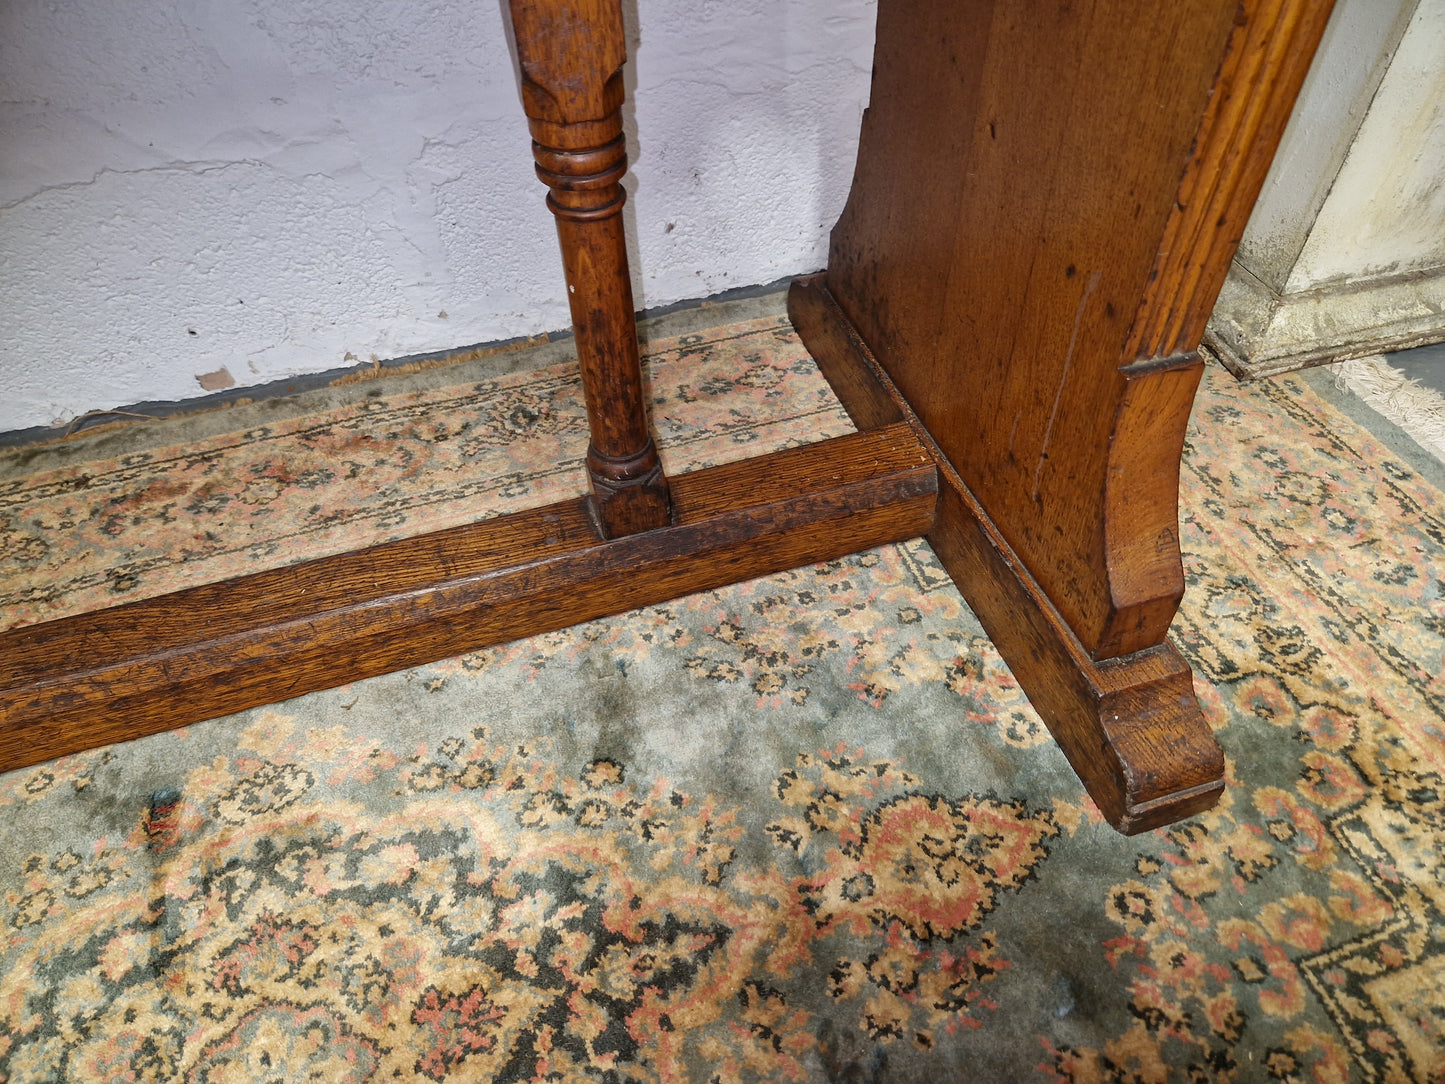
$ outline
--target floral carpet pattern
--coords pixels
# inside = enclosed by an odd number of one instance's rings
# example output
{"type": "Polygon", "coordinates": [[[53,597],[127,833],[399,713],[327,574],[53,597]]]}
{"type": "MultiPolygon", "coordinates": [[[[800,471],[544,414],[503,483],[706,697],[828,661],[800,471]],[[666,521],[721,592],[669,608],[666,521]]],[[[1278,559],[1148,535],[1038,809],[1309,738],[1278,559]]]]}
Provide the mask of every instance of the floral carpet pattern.
{"type": "MultiPolygon", "coordinates": [[[[558,501],[585,491],[583,461],[589,435],[576,363],[566,363],[383,396],[375,382],[340,405],[275,418],[204,441],[189,441],[175,423],[157,423],[154,438],[77,465],[75,457],[52,453],[45,469],[0,471],[0,548],[8,564],[0,578],[1,628],[48,619],[473,521],[477,518],[558,501]]],[[[665,318],[649,348],[652,417],[667,470],[678,473],[747,457],[758,444],[772,449],[848,433],[853,428],[784,317],[774,313],[737,321],[721,332],[669,334],[665,318]]]]}
{"type": "MultiPolygon", "coordinates": [[[[926,544],[918,541],[867,552],[0,776],[0,1080],[17,1081],[1176,1081],[1445,1081],[1445,496],[1296,375],[1244,386],[1211,369],[1199,396],[1184,466],[1181,519],[1188,591],[1173,632],[1228,759],[1229,786],[1219,807],[1184,823],[1127,840],[1104,824],[926,544]]],[[[147,434],[138,449],[63,465],[58,451],[0,484],[5,620],[13,625],[404,531],[433,529],[459,494],[497,509],[576,481],[527,471],[525,441],[582,455],[566,374],[548,370],[386,392],[204,440],[147,434]]],[[[660,433],[673,470],[845,430],[848,425],[788,329],[777,298],[719,308],[653,330],[649,365],[660,433]]]]}

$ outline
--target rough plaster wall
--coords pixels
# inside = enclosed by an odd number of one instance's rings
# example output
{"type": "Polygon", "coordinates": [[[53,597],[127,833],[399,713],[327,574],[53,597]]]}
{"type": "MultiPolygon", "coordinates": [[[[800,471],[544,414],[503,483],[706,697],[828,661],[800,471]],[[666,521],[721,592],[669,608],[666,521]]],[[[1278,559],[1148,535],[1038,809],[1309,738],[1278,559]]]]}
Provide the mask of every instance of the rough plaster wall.
{"type": "Polygon", "coordinates": [[[1236,254],[1235,261],[1276,292],[1283,292],[1296,262],[1384,76],[1394,52],[1418,4],[1418,0],[1336,0],[1330,19],[1236,254]]]}
{"type": "MultiPolygon", "coordinates": [[[[443,0],[359,5],[346,0],[113,0],[101,5],[8,0],[0,6],[0,431],[59,423],[85,411],[202,394],[201,378],[224,368],[241,386],[337,367],[356,359],[387,358],[562,328],[568,324],[553,226],[534,175],[498,4],[443,0]]],[[[868,88],[875,0],[625,0],[635,57],[628,74],[634,171],[628,213],[638,305],[652,307],[821,267],[829,230],[845,198],[868,88]]]]}
{"type": "Polygon", "coordinates": [[[1445,0],[1421,0],[1319,215],[1286,287],[1291,292],[1393,274],[1445,269],[1445,94],[1445,0]]]}

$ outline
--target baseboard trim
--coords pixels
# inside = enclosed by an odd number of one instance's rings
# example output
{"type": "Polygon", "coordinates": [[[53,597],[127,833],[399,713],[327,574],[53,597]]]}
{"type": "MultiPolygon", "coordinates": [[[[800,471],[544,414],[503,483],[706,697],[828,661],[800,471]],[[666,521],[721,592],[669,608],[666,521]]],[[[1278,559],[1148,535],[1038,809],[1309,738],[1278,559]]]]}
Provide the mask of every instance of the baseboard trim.
{"type": "Polygon", "coordinates": [[[1411,348],[1445,340],[1445,267],[1328,286],[1292,294],[1279,294],[1235,262],[1229,273],[1204,336],[1204,346],[1229,370],[1241,378],[1256,379],[1327,363],[1411,348]]]}

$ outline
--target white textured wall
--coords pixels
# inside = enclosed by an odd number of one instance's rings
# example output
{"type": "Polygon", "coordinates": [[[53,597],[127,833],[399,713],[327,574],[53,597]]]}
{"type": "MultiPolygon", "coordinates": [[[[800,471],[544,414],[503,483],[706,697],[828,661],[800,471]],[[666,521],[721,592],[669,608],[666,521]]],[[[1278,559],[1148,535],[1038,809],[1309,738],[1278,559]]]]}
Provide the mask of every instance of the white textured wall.
{"type": "MultiPolygon", "coordinates": [[[[286,0],[5,0],[0,5],[0,431],[60,423],[86,411],[203,394],[198,377],[225,368],[241,386],[339,366],[527,334],[568,325],[555,238],[535,176],[497,0],[286,0]]],[[[629,206],[638,305],[652,307],[823,266],[827,234],[846,196],[871,61],[874,0],[635,0],[624,0],[632,27],[633,199],[629,206]]]]}
{"type": "Polygon", "coordinates": [[[1445,271],[1445,0],[1420,0],[1326,200],[1322,206],[1287,286],[1290,292],[1408,272],[1445,271]]]}
{"type": "Polygon", "coordinates": [[[1328,24],[1239,247],[1235,260],[1274,292],[1283,293],[1313,227],[1420,0],[1336,0],[1328,24]]]}

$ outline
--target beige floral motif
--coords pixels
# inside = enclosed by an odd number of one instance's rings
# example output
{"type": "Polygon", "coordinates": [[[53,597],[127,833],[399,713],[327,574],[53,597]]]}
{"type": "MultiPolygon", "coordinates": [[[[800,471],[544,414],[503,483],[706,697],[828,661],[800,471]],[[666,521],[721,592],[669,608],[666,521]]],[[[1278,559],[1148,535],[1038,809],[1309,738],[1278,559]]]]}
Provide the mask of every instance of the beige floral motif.
{"type": "Polygon", "coordinates": [[[215,813],[222,819],[238,825],[252,818],[279,811],[299,800],[315,782],[312,773],[294,764],[279,764],[267,761],[258,765],[253,773],[239,780],[215,802],[215,813]]]}
{"type": "Polygon", "coordinates": [[[962,938],[980,927],[1004,889],[1020,889],[1047,854],[1043,844],[1060,831],[1046,812],[1030,813],[1022,804],[973,797],[955,801],[915,794],[882,797],[913,780],[890,763],[865,763],[841,749],[815,757],[800,756],[796,768],[780,777],[776,792],[785,805],[802,809],[801,817],[781,818],[768,826],[775,841],[812,859],[819,871],[797,886],[798,898],[820,933],[883,931],[888,947],[865,960],[841,959],[830,971],[830,992],[835,999],[860,1000],[860,1025],[876,1040],[906,1039],[923,1049],[933,1046],[939,1030],[955,1031],[983,1001],[983,986],[1004,966],[990,933],[971,941],[962,938]]]}

